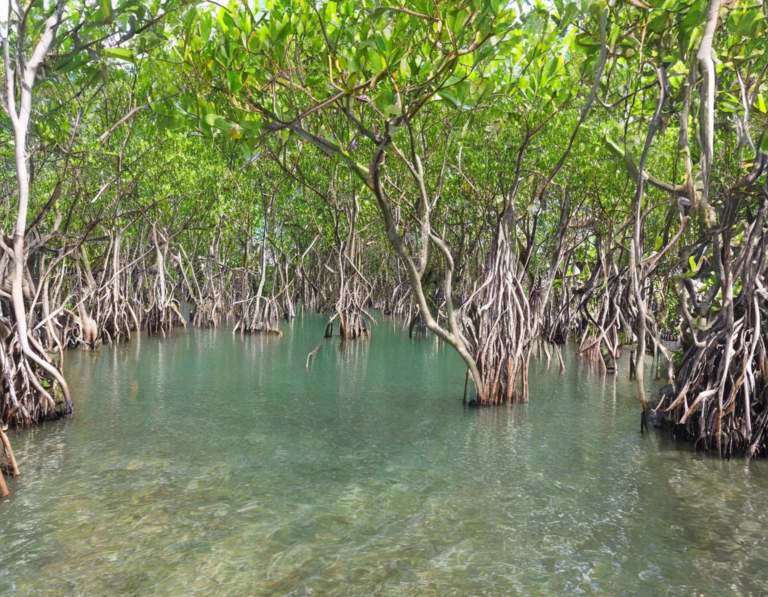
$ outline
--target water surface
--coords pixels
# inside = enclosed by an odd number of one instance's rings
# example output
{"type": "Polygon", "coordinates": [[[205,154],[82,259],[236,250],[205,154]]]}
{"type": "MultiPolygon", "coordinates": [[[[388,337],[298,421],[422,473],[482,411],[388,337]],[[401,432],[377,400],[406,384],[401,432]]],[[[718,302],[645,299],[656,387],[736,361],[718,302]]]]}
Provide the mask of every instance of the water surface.
{"type": "Polygon", "coordinates": [[[0,502],[0,595],[400,595],[404,596],[531,595],[761,595],[768,591],[768,462],[721,461],[684,449],[662,434],[641,437],[636,399],[625,372],[603,379],[568,353],[565,374],[540,362],[532,366],[531,403],[507,408],[464,410],[460,402],[465,374],[457,357],[433,338],[409,339],[398,322],[384,318],[370,339],[341,347],[335,340],[322,343],[311,371],[305,369],[306,356],[321,340],[324,319],[311,317],[286,325],[283,338],[234,336],[227,330],[189,330],[164,340],[143,337],[123,346],[67,354],[66,372],[77,404],[77,418],[12,435],[23,476],[11,482],[12,497],[0,502]]]}

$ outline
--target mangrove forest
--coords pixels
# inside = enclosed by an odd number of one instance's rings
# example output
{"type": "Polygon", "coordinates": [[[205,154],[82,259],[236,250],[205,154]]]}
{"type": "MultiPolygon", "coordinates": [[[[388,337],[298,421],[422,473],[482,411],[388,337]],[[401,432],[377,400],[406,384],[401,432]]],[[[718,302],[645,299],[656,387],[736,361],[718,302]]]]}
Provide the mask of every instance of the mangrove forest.
{"type": "Polygon", "coordinates": [[[0,594],[37,595],[763,595],[768,589],[768,261],[768,2],[761,0],[0,0],[0,594]]]}

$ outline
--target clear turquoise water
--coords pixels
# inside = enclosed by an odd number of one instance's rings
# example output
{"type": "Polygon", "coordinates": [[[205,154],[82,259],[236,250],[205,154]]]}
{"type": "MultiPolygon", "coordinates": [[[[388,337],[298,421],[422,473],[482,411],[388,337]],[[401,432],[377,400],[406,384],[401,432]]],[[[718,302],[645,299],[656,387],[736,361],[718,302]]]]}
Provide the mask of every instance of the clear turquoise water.
{"type": "Polygon", "coordinates": [[[0,595],[435,595],[763,595],[768,593],[768,462],[721,461],[690,452],[659,433],[641,437],[636,399],[625,372],[601,379],[570,354],[565,375],[541,362],[532,367],[530,405],[467,411],[460,405],[464,373],[456,357],[432,338],[410,339],[397,322],[385,319],[374,330],[373,339],[340,347],[336,341],[324,343],[310,372],[305,369],[306,355],[321,340],[324,320],[309,317],[286,326],[283,338],[234,337],[226,330],[189,330],[164,340],[144,337],[125,346],[67,354],[66,370],[77,404],[77,418],[12,435],[23,476],[11,482],[12,496],[0,503],[0,595]]]}

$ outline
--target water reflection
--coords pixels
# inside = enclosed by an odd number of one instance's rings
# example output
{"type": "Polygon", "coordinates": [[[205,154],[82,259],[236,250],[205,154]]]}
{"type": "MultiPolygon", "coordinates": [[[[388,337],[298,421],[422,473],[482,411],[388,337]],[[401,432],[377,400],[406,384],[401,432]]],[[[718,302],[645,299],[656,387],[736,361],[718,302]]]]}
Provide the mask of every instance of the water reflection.
{"type": "Polygon", "coordinates": [[[465,371],[453,353],[430,336],[409,338],[399,322],[382,320],[369,341],[345,343],[322,339],[324,320],[309,317],[287,326],[283,337],[233,335],[227,330],[181,330],[168,339],[143,338],[95,353],[68,353],[67,370],[79,406],[76,419],[25,431],[13,438],[24,476],[13,481],[12,498],[0,503],[0,594],[47,595],[573,595],[760,595],[768,584],[768,525],[768,476],[763,462],[722,461],[697,454],[661,434],[640,435],[635,390],[624,374],[603,377],[566,347],[562,372],[556,358],[531,363],[531,404],[469,410],[460,404],[465,371]],[[310,371],[305,358],[321,343],[310,371]]]}

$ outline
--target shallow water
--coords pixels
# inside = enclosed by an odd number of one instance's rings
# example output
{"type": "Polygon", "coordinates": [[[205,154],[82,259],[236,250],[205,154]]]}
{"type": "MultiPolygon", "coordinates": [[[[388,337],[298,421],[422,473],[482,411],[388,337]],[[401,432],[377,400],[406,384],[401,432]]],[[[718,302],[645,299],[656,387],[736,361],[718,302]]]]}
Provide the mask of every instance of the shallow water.
{"type": "Polygon", "coordinates": [[[541,362],[531,367],[531,403],[507,408],[465,410],[460,403],[464,374],[457,357],[433,338],[410,339],[397,322],[385,318],[374,330],[373,339],[340,347],[336,341],[323,343],[310,372],[305,369],[306,357],[322,336],[324,320],[312,317],[285,326],[283,338],[235,337],[226,330],[189,330],[164,340],[143,338],[121,347],[67,354],[66,372],[77,404],[77,418],[12,435],[23,476],[11,482],[12,497],[0,502],[0,594],[37,595],[598,595],[763,595],[768,591],[768,462],[722,461],[690,452],[660,433],[640,436],[637,403],[625,371],[604,380],[567,353],[565,375],[541,362]]]}

